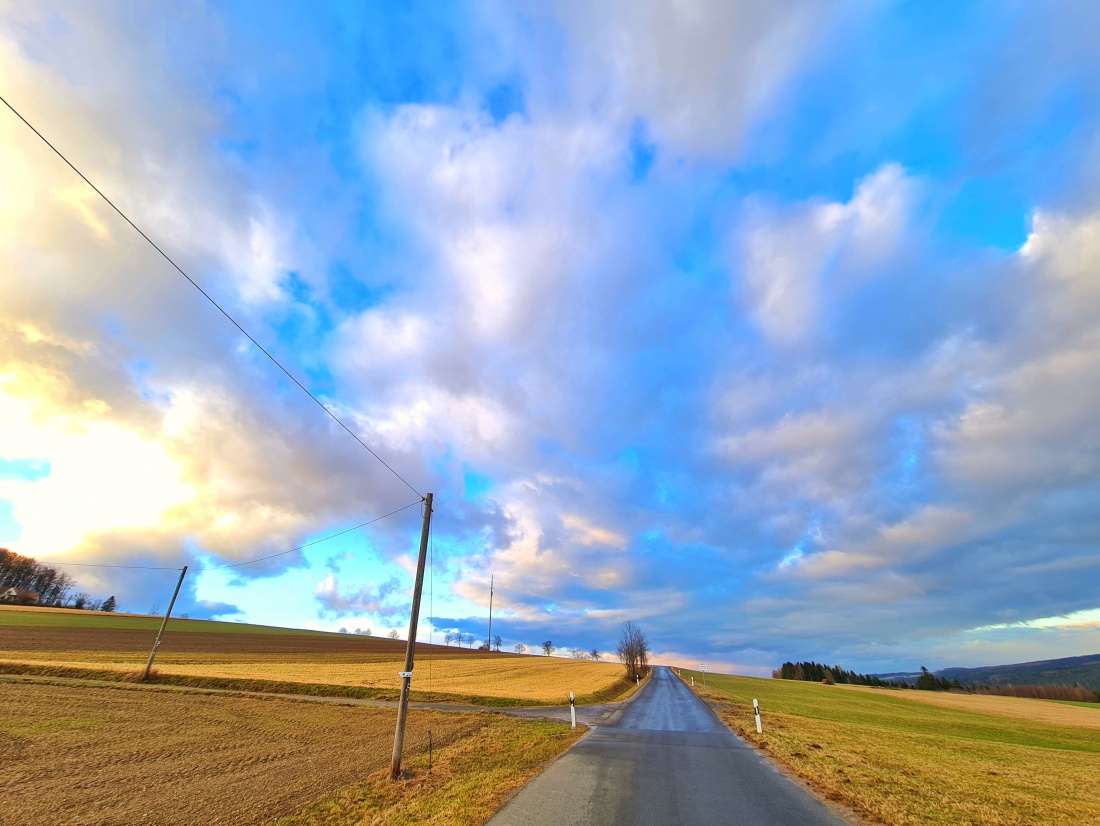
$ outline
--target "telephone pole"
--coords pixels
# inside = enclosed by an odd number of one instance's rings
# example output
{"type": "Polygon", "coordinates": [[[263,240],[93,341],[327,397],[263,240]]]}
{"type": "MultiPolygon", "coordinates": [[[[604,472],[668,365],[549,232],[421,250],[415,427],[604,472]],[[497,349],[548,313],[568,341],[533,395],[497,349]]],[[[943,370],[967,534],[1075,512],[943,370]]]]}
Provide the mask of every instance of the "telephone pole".
{"type": "Polygon", "coordinates": [[[487,641],[489,653],[490,651],[491,653],[493,640],[492,633],[492,616],[493,594],[493,586],[494,578],[491,574],[490,598],[489,609],[488,638],[487,641]]]}
{"type": "Polygon", "coordinates": [[[425,499],[422,531],[416,575],[414,585],[413,600],[404,668],[400,675],[402,679],[402,684],[391,764],[391,779],[396,780],[400,778],[404,734],[413,666],[418,622],[428,543],[433,500],[433,494],[429,492],[425,499]]]}
{"type": "Polygon", "coordinates": [[[146,666],[141,677],[141,681],[145,681],[149,678],[155,657],[161,641],[183,581],[188,568],[185,564],[182,570],[174,592],[160,628],[157,635],[153,648],[146,666]]]}

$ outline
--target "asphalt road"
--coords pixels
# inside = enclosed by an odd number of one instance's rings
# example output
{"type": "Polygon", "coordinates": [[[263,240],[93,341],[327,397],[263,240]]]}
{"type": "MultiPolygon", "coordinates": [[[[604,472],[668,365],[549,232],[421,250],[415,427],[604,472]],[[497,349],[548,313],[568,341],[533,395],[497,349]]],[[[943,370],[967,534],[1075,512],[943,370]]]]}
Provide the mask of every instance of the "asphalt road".
{"type": "Polygon", "coordinates": [[[603,826],[743,824],[747,826],[788,826],[841,826],[845,822],[800,787],[779,773],[768,761],[734,734],[668,668],[658,667],[644,689],[613,723],[599,726],[526,787],[488,823],[492,826],[562,826],[588,824],[603,826]]]}

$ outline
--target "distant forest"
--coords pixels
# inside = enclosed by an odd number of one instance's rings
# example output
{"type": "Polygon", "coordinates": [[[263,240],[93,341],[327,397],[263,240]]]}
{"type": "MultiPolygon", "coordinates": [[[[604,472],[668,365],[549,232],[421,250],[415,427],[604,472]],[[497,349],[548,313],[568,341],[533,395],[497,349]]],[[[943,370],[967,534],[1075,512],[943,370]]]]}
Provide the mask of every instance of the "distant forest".
{"type": "Polygon", "coordinates": [[[837,665],[829,666],[811,661],[807,662],[785,662],[780,669],[773,670],[772,677],[781,679],[839,684],[848,684],[890,688],[941,691],[956,689],[963,690],[964,686],[958,682],[936,677],[923,667],[915,683],[900,681],[886,681],[874,675],[866,675],[845,669],[837,665]]]}
{"type": "Polygon", "coordinates": [[[991,686],[979,683],[964,685],[956,678],[938,677],[923,666],[913,682],[884,680],[877,676],[860,674],[835,665],[829,666],[812,662],[785,662],[781,668],[772,671],[772,678],[822,683],[861,685],[888,688],[936,691],[962,691],[971,693],[1083,702],[1100,702],[1100,693],[1078,684],[1074,686],[1056,685],[1014,685],[1008,684],[991,686]]]}

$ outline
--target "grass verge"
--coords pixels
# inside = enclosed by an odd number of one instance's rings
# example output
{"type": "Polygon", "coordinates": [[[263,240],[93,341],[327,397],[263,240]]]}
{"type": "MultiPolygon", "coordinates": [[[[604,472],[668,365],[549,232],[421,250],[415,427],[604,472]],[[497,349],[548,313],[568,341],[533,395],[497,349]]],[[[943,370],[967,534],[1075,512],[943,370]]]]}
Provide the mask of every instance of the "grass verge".
{"type": "Polygon", "coordinates": [[[709,674],[707,690],[703,690],[697,675],[696,690],[735,732],[808,782],[824,796],[890,826],[989,824],[1008,826],[1100,823],[1100,798],[1095,793],[1095,778],[1100,772],[1100,732],[1092,728],[1045,724],[914,702],[891,692],[855,692],[817,684],[709,674]],[[752,698],[760,699],[765,734],[756,734],[752,698]]]}
{"type": "Polygon", "coordinates": [[[404,780],[391,782],[388,768],[374,773],[360,784],[323,797],[293,816],[279,819],[274,826],[344,826],[349,823],[376,826],[404,826],[408,824],[431,824],[435,826],[479,826],[501,808],[517,791],[584,734],[580,725],[575,733],[560,723],[520,721],[491,714],[488,723],[476,733],[433,753],[431,772],[423,752],[403,765],[404,780]]]}

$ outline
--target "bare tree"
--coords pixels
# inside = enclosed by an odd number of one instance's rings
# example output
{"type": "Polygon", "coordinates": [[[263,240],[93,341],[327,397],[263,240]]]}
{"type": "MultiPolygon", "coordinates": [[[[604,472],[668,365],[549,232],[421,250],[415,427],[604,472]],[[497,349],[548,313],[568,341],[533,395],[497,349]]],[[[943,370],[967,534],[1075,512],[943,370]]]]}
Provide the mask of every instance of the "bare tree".
{"type": "Polygon", "coordinates": [[[449,646],[454,640],[454,636],[449,632],[445,634],[444,639],[446,646],[449,646]]]}
{"type": "Polygon", "coordinates": [[[623,625],[619,640],[617,652],[620,660],[626,668],[628,679],[638,679],[647,670],[649,653],[648,642],[643,632],[633,621],[629,621],[623,625]]]}
{"type": "Polygon", "coordinates": [[[493,650],[499,653],[501,650],[502,643],[502,639],[500,635],[494,635],[492,640],[493,650]]]}
{"type": "Polygon", "coordinates": [[[514,647],[515,653],[521,654],[526,653],[527,649],[525,645],[521,643],[517,643],[514,647]]]}
{"type": "Polygon", "coordinates": [[[598,649],[594,648],[588,652],[588,656],[594,661],[600,661],[602,657],[601,653],[598,649]]]}
{"type": "Polygon", "coordinates": [[[587,654],[584,650],[577,648],[573,648],[571,651],[572,658],[577,659],[586,659],[587,654]]]}
{"type": "Polygon", "coordinates": [[[475,637],[472,633],[468,633],[464,635],[464,639],[467,644],[468,648],[472,649],[473,645],[475,641],[475,637]]]}
{"type": "Polygon", "coordinates": [[[388,633],[388,638],[395,640],[399,639],[399,633],[395,628],[388,633]]]}
{"type": "Polygon", "coordinates": [[[550,656],[556,648],[551,640],[547,640],[542,643],[542,647],[546,655],[546,656],[550,656]]]}

